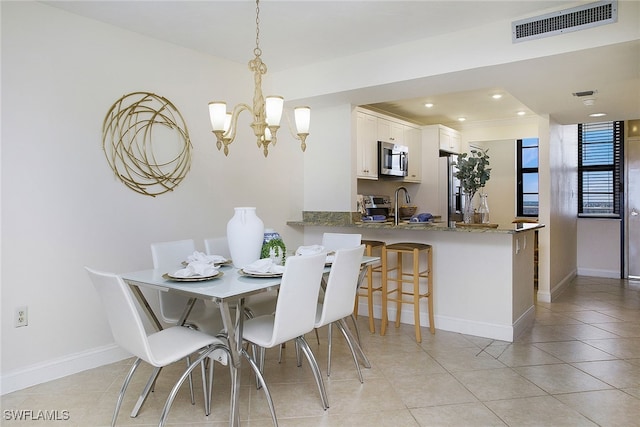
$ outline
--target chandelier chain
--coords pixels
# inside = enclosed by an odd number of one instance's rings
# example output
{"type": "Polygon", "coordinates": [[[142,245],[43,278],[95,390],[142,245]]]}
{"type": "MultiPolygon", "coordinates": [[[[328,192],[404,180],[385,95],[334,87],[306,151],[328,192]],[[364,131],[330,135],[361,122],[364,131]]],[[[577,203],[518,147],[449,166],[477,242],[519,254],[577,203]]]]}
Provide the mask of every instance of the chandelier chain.
{"type": "Polygon", "coordinates": [[[259,26],[260,22],[259,15],[260,10],[259,7],[259,0],[256,0],[256,46],[254,50],[254,53],[256,57],[260,57],[262,52],[259,46],[259,35],[260,31],[259,26]]]}

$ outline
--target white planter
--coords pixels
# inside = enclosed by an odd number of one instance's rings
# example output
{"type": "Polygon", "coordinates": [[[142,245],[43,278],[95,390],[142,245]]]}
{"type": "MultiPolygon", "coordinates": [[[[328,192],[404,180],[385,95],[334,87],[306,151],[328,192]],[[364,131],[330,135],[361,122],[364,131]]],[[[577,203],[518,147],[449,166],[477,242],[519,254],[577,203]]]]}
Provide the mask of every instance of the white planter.
{"type": "Polygon", "coordinates": [[[227,225],[227,236],[230,255],[234,265],[237,268],[242,268],[254,262],[260,258],[264,235],[264,225],[262,220],[257,216],[255,207],[236,207],[234,216],[229,221],[227,225]]]}

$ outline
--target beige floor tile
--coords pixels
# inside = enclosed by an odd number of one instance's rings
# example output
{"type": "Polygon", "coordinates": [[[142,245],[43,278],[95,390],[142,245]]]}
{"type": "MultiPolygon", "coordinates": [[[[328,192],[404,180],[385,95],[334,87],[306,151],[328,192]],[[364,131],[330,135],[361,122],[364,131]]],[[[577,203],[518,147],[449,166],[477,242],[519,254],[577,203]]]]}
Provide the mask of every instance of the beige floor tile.
{"type": "Polygon", "coordinates": [[[606,323],[617,322],[621,322],[622,320],[612,316],[603,313],[599,311],[590,310],[588,311],[584,311],[571,313],[567,313],[566,316],[580,321],[586,323],[593,324],[606,323]]]}
{"type": "Polygon", "coordinates": [[[542,389],[551,394],[566,393],[586,391],[610,389],[612,387],[604,382],[599,380],[568,364],[555,364],[553,365],[533,366],[514,368],[514,370],[542,389]]]}
{"type": "Polygon", "coordinates": [[[454,373],[455,377],[470,391],[481,401],[485,401],[537,396],[543,395],[546,393],[534,384],[526,379],[510,368],[503,368],[499,369],[494,369],[458,372],[454,373]]]}
{"type": "Polygon", "coordinates": [[[499,353],[494,355],[501,362],[510,367],[538,365],[543,365],[559,363],[563,363],[561,360],[539,349],[531,344],[516,343],[505,346],[499,353]]]}
{"type": "Polygon", "coordinates": [[[449,374],[430,374],[428,375],[418,375],[407,377],[396,378],[393,382],[392,386],[396,393],[400,398],[406,407],[411,408],[477,402],[476,397],[470,392],[455,378],[449,374]]]}
{"type": "Polygon", "coordinates": [[[576,362],[598,360],[610,360],[615,358],[615,356],[579,341],[564,341],[560,342],[535,343],[535,345],[542,350],[566,362],[576,362]]]}
{"type": "Polygon", "coordinates": [[[465,347],[467,348],[455,349],[433,350],[430,352],[433,358],[444,367],[447,371],[452,372],[475,370],[492,369],[502,368],[506,366],[490,354],[477,347],[465,347]]]}
{"type": "MultiPolygon", "coordinates": [[[[608,331],[620,337],[633,338],[640,338],[640,322],[617,322],[613,323],[606,323],[598,324],[598,327],[606,331],[608,331]]],[[[586,338],[608,338],[606,337],[583,337],[586,338]]]]}
{"type": "MultiPolygon", "coordinates": [[[[306,360],[298,368],[293,343],[288,343],[279,364],[277,348],[267,351],[265,374],[272,393],[281,426],[311,427],[316,426],[453,426],[457,427],[496,426],[631,426],[640,418],[640,338],[637,334],[640,323],[640,283],[579,276],[554,303],[537,303],[535,324],[513,343],[442,331],[432,335],[423,327],[423,343],[416,343],[412,325],[390,326],[385,336],[379,336],[380,321],[376,320],[377,334],[369,333],[367,317],[358,317],[363,348],[372,365],[370,369],[363,368],[364,384],[359,383],[351,355],[340,334],[335,333],[331,377],[326,377],[327,349],[327,328],[319,329],[320,345],[312,331],[306,338],[319,364],[328,393],[330,409],[323,410],[315,381],[306,360]]],[[[68,411],[69,421],[1,420],[8,427],[33,426],[98,427],[109,426],[119,389],[133,361],[129,359],[5,395],[0,398],[3,415],[31,411],[68,411]]],[[[229,396],[230,376],[227,368],[217,364],[211,416],[204,416],[202,386],[199,370],[193,373],[196,403],[192,406],[186,384],[180,391],[169,416],[168,425],[184,427],[227,426],[229,419],[229,396]]],[[[118,419],[118,426],[156,426],[168,392],[184,369],[182,362],[163,369],[154,389],[137,418],[128,416],[153,369],[143,364],[132,380],[118,419]]],[[[263,391],[256,390],[254,376],[245,362],[241,371],[240,414],[242,426],[273,426],[263,391]]]]}
{"type": "Polygon", "coordinates": [[[507,425],[490,410],[484,405],[480,403],[470,403],[466,404],[438,406],[432,407],[411,409],[411,412],[420,425],[424,427],[454,427],[467,426],[502,427],[507,425]]]}
{"type": "Polygon", "coordinates": [[[623,360],[612,360],[608,361],[599,361],[575,363],[574,366],[579,369],[611,385],[616,388],[625,388],[640,387],[640,366],[628,362],[623,360]]]}
{"type": "Polygon", "coordinates": [[[510,426],[530,426],[535,427],[550,426],[559,427],[598,426],[575,410],[550,396],[542,396],[540,397],[535,397],[487,402],[485,404],[490,409],[510,426]]]}
{"type": "Polygon", "coordinates": [[[620,338],[616,339],[588,340],[584,340],[584,343],[590,346],[594,347],[614,356],[615,358],[626,359],[637,358],[640,353],[640,338],[620,338]]]}
{"type": "Polygon", "coordinates": [[[595,391],[580,393],[557,395],[557,399],[579,412],[583,415],[601,426],[632,426],[637,425],[640,418],[640,400],[618,390],[606,390],[604,391],[595,391]]]}

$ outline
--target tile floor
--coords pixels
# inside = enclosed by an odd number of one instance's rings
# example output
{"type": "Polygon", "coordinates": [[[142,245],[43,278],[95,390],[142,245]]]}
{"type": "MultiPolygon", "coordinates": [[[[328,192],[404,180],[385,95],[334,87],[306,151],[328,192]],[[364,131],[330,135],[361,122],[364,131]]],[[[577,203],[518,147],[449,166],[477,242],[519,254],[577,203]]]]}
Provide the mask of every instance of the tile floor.
{"type": "MultiPolygon", "coordinates": [[[[554,303],[538,303],[535,325],[513,343],[504,342],[441,331],[432,336],[424,329],[422,344],[415,343],[412,326],[391,327],[386,337],[368,333],[367,318],[358,319],[364,346],[373,368],[364,370],[365,384],[359,384],[353,364],[341,338],[335,340],[331,377],[326,382],[331,408],[323,412],[317,389],[308,366],[297,367],[292,347],[285,349],[284,361],[278,365],[276,351],[267,352],[266,377],[273,395],[280,426],[627,426],[640,425],[640,282],[586,277],[578,277],[554,303]]],[[[126,360],[2,396],[2,425],[7,427],[27,425],[109,426],[117,392],[132,360],[126,360]],[[69,421],[7,421],[7,410],[47,410],[68,411],[69,421]]],[[[201,393],[196,393],[196,406],[190,405],[187,389],[182,390],[169,416],[169,424],[184,426],[228,426],[228,369],[217,365],[212,415],[204,417],[201,393]]],[[[166,394],[183,366],[163,370],[154,392],[137,418],[129,418],[129,412],[150,371],[146,369],[132,383],[118,419],[118,425],[155,426],[166,394]]],[[[241,425],[271,426],[263,393],[256,389],[247,370],[242,371],[241,425]]],[[[320,347],[311,333],[307,337],[324,373],[326,369],[326,331],[320,331],[320,347]]],[[[201,381],[197,376],[196,389],[201,392],[201,381]]]]}

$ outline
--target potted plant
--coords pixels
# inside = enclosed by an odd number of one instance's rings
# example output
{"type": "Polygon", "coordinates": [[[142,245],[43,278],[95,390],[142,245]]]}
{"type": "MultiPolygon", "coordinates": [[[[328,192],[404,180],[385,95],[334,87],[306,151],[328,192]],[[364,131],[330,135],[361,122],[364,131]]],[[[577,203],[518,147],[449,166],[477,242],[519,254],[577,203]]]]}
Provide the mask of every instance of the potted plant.
{"type": "Polygon", "coordinates": [[[474,211],[472,202],[473,198],[478,191],[483,188],[490,178],[489,157],[487,153],[488,149],[471,149],[470,154],[464,153],[459,155],[457,161],[453,163],[458,169],[453,175],[460,180],[464,192],[463,223],[469,223],[473,222],[473,215],[474,211]]]}

